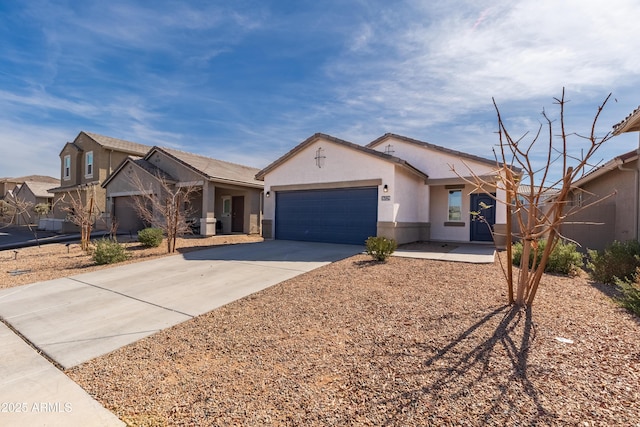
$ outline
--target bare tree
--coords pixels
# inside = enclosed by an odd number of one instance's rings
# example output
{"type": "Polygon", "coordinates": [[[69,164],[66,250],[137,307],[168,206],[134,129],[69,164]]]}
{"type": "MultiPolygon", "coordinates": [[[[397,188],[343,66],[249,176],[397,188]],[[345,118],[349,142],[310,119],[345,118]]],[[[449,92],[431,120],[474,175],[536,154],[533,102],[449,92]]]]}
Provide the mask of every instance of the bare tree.
{"type": "Polygon", "coordinates": [[[84,192],[85,198],[80,189],[76,189],[76,194],[69,193],[64,196],[69,195],[69,202],[64,201],[65,197],[61,199],[67,204],[61,208],[67,215],[67,220],[79,227],[81,231],[81,246],[82,250],[87,251],[89,247],[92,229],[94,225],[100,216],[100,212],[95,203],[95,189],[92,185],[88,190],[84,192]]]}
{"type": "Polygon", "coordinates": [[[139,195],[133,197],[134,208],[142,220],[153,227],[162,229],[167,238],[167,253],[173,253],[176,249],[176,241],[178,237],[192,232],[188,220],[194,211],[191,205],[191,200],[198,189],[193,186],[179,186],[159,174],[154,175],[155,179],[144,181],[133,171],[129,176],[130,182],[139,195]]]}
{"type": "Polygon", "coordinates": [[[600,202],[614,194],[599,198],[584,206],[570,206],[570,197],[574,182],[596,167],[589,162],[599,148],[613,136],[610,132],[600,137],[595,133],[599,117],[610,96],[599,106],[592,122],[589,134],[583,135],[567,132],[565,125],[565,109],[566,103],[564,88],[560,99],[554,98],[555,104],[559,105],[559,129],[555,128],[556,123],[543,111],[543,121],[529,143],[524,142],[525,135],[517,139],[513,138],[507,129],[495,100],[493,100],[498,120],[499,152],[496,156],[499,166],[495,174],[497,184],[477,175],[468,167],[472,178],[466,178],[456,172],[458,176],[476,187],[473,191],[480,191],[490,195],[495,201],[506,205],[508,222],[506,234],[508,267],[503,269],[507,281],[509,303],[521,306],[532,306],[538,287],[551,253],[558,242],[566,238],[561,233],[561,227],[571,216],[600,202]],[[514,296],[511,244],[514,238],[522,240],[523,250],[514,296]],[[538,169],[532,160],[534,149],[540,146],[541,140],[546,145],[545,164],[538,169]],[[578,156],[569,152],[568,139],[573,136],[586,142],[584,151],[578,156]],[[485,190],[496,185],[506,193],[506,200],[492,195],[485,190]],[[513,215],[520,230],[514,234],[510,222],[513,215]],[[544,250],[540,249],[539,241],[546,238],[544,250]],[[553,174],[559,172],[559,179],[551,178],[553,174]],[[540,250],[542,250],[540,261],[536,262],[540,250]],[[516,169],[521,169],[522,173],[516,173],[516,169]],[[550,198],[550,188],[554,194],[550,198]]]}

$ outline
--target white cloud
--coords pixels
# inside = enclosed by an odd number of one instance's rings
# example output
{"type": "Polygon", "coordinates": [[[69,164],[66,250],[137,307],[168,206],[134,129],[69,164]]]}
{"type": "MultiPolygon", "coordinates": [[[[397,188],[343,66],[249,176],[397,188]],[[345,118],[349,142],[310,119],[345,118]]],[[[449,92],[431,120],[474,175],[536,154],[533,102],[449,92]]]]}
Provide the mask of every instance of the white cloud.
{"type": "MultiPolygon", "coordinates": [[[[339,86],[339,95],[348,107],[361,108],[366,112],[386,110],[400,123],[421,117],[425,126],[445,122],[479,108],[485,111],[491,108],[491,96],[504,103],[516,100],[545,99],[557,95],[564,85],[571,91],[598,94],[611,89],[612,82],[637,81],[640,57],[632,53],[640,50],[640,39],[633,37],[640,15],[636,4],[630,1],[616,2],[615,6],[607,3],[570,0],[561,2],[547,1],[496,2],[478,4],[470,1],[443,9],[443,4],[430,2],[418,5],[421,9],[404,10],[405,16],[397,18],[396,28],[368,33],[369,42],[386,47],[385,51],[377,51],[363,63],[351,63],[351,56],[346,56],[329,70],[342,78],[348,77],[348,85],[339,86]]],[[[356,33],[354,44],[358,42],[360,35],[356,33]]]]}

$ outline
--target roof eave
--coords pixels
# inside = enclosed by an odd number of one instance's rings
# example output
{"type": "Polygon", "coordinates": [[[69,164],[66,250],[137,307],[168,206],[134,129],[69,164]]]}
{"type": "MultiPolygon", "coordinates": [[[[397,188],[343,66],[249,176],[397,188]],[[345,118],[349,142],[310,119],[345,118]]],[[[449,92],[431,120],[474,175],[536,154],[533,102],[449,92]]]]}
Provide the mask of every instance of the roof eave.
{"type": "Polygon", "coordinates": [[[640,131],[640,106],[624,119],[624,120],[613,126],[613,130],[612,134],[615,136],[623,133],[640,131]]]}

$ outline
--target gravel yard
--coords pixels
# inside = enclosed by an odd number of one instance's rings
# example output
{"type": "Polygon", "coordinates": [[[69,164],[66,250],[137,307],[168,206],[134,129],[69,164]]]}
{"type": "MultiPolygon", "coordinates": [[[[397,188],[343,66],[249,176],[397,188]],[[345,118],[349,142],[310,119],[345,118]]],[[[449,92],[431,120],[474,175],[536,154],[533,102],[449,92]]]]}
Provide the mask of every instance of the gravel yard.
{"type": "MultiPolygon", "coordinates": [[[[617,306],[610,299],[612,288],[590,283],[585,276],[573,278],[545,275],[532,313],[506,307],[506,289],[498,264],[476,265],[393,257],[386,263],[373,263],[366,255],[358,255],[307,273],[137,342],[65,372],[111,411],[132,426],[193,425],[274,425],[325,426],[337,425],[406,426],[439,425],[557,425],[640,426],[640,320],[617,306]]],[[[15,261],[13,251],[0,252],[1,288],[93,270],[90,259],[73,246],[49,245],[20,250],[15,261]],[[30,269],[30,273],[11,275],[6,271],[30,269]]],[[[185,239],[179,243],[181,252],[208,245],[257,240],[247,236],[221,236],[207,239],[185,239]]],[[[149,251],[129,242],[135,260],[164,255],[164,247],[149,251]]]]}

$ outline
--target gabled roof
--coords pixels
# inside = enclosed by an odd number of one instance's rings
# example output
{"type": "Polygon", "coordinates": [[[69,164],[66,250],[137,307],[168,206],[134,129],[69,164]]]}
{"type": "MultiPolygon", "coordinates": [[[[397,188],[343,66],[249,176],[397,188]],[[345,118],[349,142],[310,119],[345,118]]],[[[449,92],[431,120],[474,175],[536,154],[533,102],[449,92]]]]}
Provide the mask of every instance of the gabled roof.
{"type": "Polygon", "coordinates": [[[613,126],[613,135],[618,135],[622,133],[629,132],[640,131],[640,107],[638,107],[622,121],[618,123],[613,126]]]}
{"type": "Polygon", "coordinates": [[[367,155],[373,156],[385,161],[393,163],[407,170],[411,173],[418,176],[425,181],[429,178],[426,174],[400,158],[366,147],[353,143],[322,133],[316,133],[304,141],[284,155],[260,171],[256,175],[256,179],[263,180],[265,175],[278,167],[294,156],[308,146],[321,139],[340,145],[347,148],[352,149],[367,155]]]}
{"type": "Polygon", "coordinates": [[[173,183],[177,181],[167,173],[161,169],[144,159],[135,158],[131,157],[128,157],[120,163],[101,185],[105,189],[107,185],[128,163],[133,163],[153,176],[164,180],[170,183],[173,183]]]}
{"type": "Polygon", "coordinates": [[[32,181],[25,181],[21,187],[20,192],[24,191],[25,187],[26,187],[33,193],[35,197],[44,198],[49,198],[54,196],[47,191],[55,187],[52,182],[32,181]]]}
{"type": "Polygon", "coordinates": [[[148,160],[156,151],[165,154],[208,179],[213,181],[239,185],[246,185],[258,188],[262,188],[264,184],[254,178],[259,169],[220,160],[204,156],[164,147],[160,147],[154,146],[144,158],[148,160]]]}
{"type": "MultiPolygon", "coordinates": [[[[502,166],[502,163],[498,163],[494,160],[489,159],[477,156],[467,153],[447,148],[411,138],[391,133],[387,133],[368,144],[366,147],[373,148],[381,144],[390,139],[398,139],[421,147],[435,150],[458,157],[460,157],[477,162],[493,166],[499,165],[502,166]]],[[[519,172],[521,169],[513,166],[510,168],[515,171],[519,172]]]]}
{"type": "Polygon", "coordinates": [[[133,142],[110,137],[88,132],[81,131],[76,138],[73,143],[68,143],[80,150],[80,149],[75,142],[83,133],[85,135],[104,148],[110,150],[117,151],[132,155],[143,156],[148,152],[151,147],[150,146],[133,142]]]}

